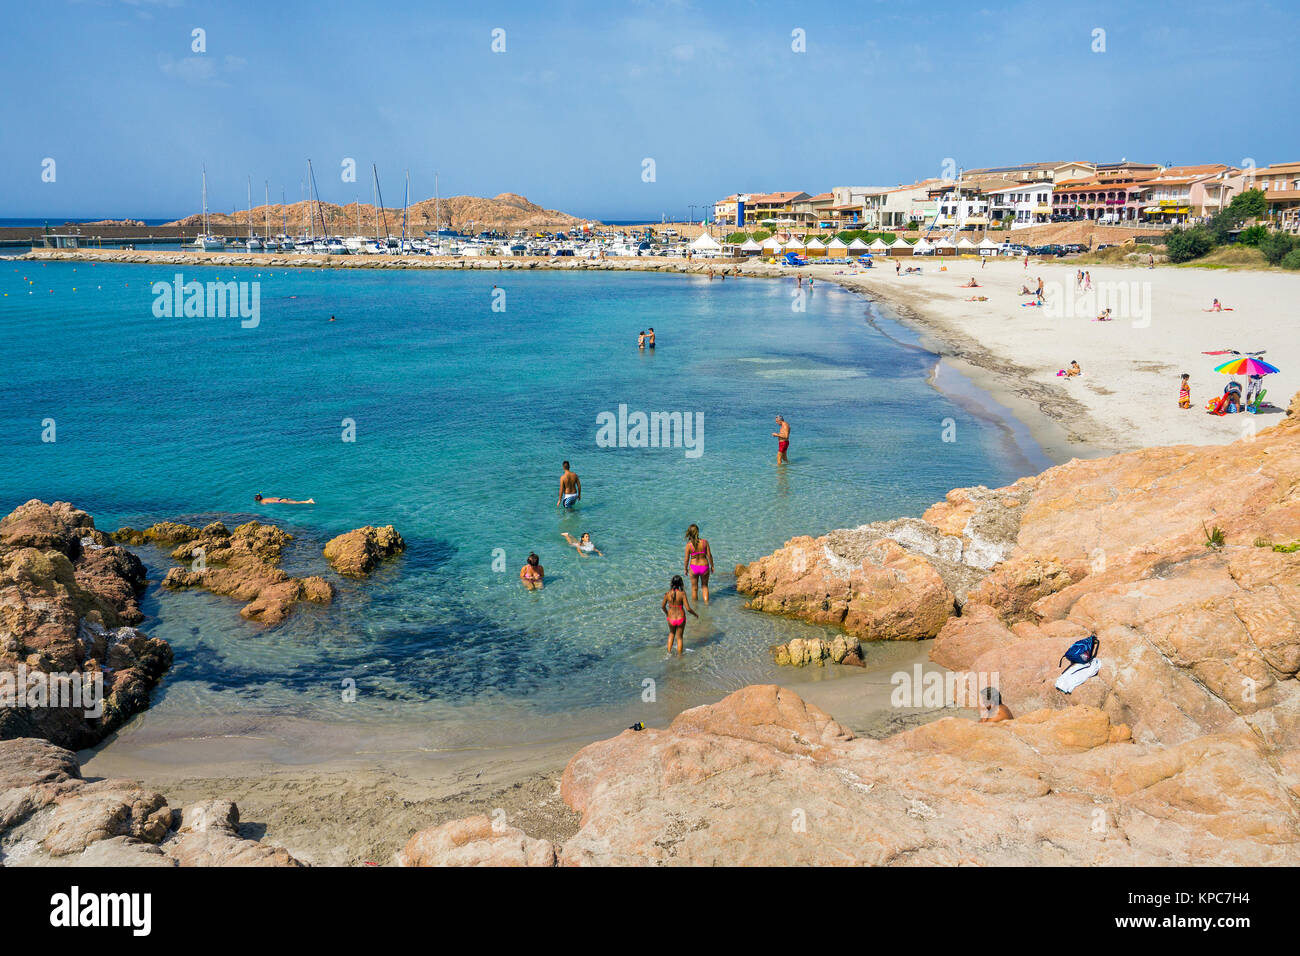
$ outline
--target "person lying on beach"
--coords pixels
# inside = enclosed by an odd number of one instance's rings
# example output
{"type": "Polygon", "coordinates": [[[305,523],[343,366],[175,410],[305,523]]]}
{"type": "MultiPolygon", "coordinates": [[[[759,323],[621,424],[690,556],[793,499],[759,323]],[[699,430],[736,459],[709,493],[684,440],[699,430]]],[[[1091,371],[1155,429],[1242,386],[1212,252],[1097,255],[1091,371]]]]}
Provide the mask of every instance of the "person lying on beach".
{"type": "Polygon", "coordinates": [[[999,722],[1014,719],[1013,714],[1002,701],[999,690],[992,687],[985,687],[981,693],[979,722],[983,723],[990,722],[999,722]]]}
{"type": "Polygon", "coordinates": [[[904,274],[920,274],[923,270],[919,267],[909,267],[905,271],[904,269],[904,274]]]}
{"type": "Polygon", "coordinates": [[[315,504],[314,498],[310,498],[305,500],[297,500],[279,497],[263,497],[259,492],[255,496],[255,501],[260,504],[315,504]]]}
{"type": "Polygon", "coordinates": [[[540,558],[534,553],[530,553],[525,564],[521,569],[519,577],[527,590],[543,589],[544,583],[544,569],[540,564],[540,558]]]}
{"type": "Polygon", "coordinates": [[[689,613],[698,619],[698,614],[691,608],[689,599],[684,589],[684,584],[680,575],[674,575],[670,583],[670,588],[662,600],[661,609],[666,615],[669,632],[667,651],[671,653],[676,642],[678,656],[683,653],[684,630],[686,621],[685,614],[689,613]]]}
{"type": "Polygon", "coordinates": [[[964,288],[976,288],[980,287],[979,282],[978,284],[973,276],[969,282],[959,287],[964,288]]]}
{"type": "Polygon", "coordinates": [[[1112,320],[1111,309],[1109,307],[1100,312],[1095,321],[1107,322],[1112,320]]]}
{"type": "Polygon", "coordinates": [[[584,556],[594,552],[596,555],[604,557],[603,553],[596,548],[591,540],[590,534],[586,532],[583,533],[580,539],[575,539],[567,532],[561,532],[562,535],[568,544],[576,548],[580,554],[584,556]]]}
{"type": "Polygon", "coordinates": [[[1202,311],[1211,312],[1233,311],[1235,309],[1224,307],[1217,298],[1214,298],[1211,307],[1202,311]]]}
{"type": "Polygon", "coordinates": [[[1065,372],[1066,377],[1075,377],[1081,375],[1081,369],[1076,359],[1072,361],[1065,372]]]}
{"type": "Polygon", "coordinates": [[[1022,284],[1022,288],[1018,294],[1022,296],[1029,295],[1035,295],[1035,292],[1027,286],[1022,284]]]}
{"type": "Polygon", "coordinates": [[[965,301],[976,302],[981,302],[988,301],[988,296],[971,296],[965,301]]]}

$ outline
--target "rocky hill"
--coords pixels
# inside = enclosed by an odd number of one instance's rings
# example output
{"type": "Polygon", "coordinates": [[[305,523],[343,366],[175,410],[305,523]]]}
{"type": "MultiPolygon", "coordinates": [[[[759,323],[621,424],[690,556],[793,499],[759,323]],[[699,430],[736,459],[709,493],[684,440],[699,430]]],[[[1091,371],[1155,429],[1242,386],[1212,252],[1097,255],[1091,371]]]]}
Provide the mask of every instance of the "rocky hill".
{"type": "MultiPolygon", "coordinates": [[[[590,221],[539,206],[520,195],[507,192],[493,197],[455,196],[424,200],[411,204],[407,210],[408,233],[418,235],[435,228],[435,217],[440,218],[442,227],[457,230],[566,230],[590,221]]],[[[363,234],[374,234],[377,214],[380,232],[400,235],[402,228],[402,208],[379,208],[367,203],[336,204],[300,202],[286,205],[275,204],[255,207],[250,214],[254,233],[264,233],[267,222],[273,235],[286,230],[293,235],[310,228],[319,234],[322,215],[327,233],[350,235],[360,229],[363,234]]],[[[241,210],[231,214],[209,214],[209,226],[215,229],[247,228],[250,213],[241,210]]],[[[195,214],[168,224],[182,227],[188,231],[202,230],[203,215],[195,214]]]]}

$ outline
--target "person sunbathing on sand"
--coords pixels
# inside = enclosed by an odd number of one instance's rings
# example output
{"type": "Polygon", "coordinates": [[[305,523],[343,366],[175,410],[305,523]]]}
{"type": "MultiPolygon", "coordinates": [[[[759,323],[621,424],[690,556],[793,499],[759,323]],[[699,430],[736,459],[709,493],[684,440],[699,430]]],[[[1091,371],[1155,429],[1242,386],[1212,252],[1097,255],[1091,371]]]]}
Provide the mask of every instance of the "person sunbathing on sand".
{"type": "Polygon", "coordinates": [[[997,722],[1014,719],[1013,714],[1002,701],[999,690],[992,687],[985,687],[981,693],[980,708],[980,723],[997,722]]]}
{"type": "Polygon", "coordinates": [[[255,496],[255,501],[260,504],[315,504],[314,498],[310,498],[305,500],[297,500],[279,497],[263,497],[259,492],[255,496]]]}
{"type": "Polygon", "coordinates": [[[964,288],[976,288],[980,287],[979,282],[978,284],[973,276],[969,282],[959,287],[964,288]]]}
{"type": "Polygon", "coordinates": [[[1111,309],[1109,307],[1100,312],[1095,321],[1107,322],[1112,320],[1111,309]]]}
{"type": "Polygon", "coordinates": [[[1022,284],[1022,288],[1018,294],[1022,296],[1027,295],[1035,295],[1035,292],[1026,285],[1022,284]]]}
{"type": "Polygon", "coordinates": [[[1076,359],[1072,361],[1066,371],[1066,377],[1075,377],[1081,375],[1081,369],[1076,359]]]}
{"type": "Polygon", "coordinates": [[[567,532],[561,532],[562,535],[568,544],[576,548],[580,555],[586,555],[592,553],[604,557],[603,553],[596,548],[591,540],[590,534],[586,532],[583,533],[580,539],[575,539],[567,532]]]}
{"type": "Polygon", "coordinates": [[[1214,297],[1211,308],[1202,311],[1211,312],[1233,311],[1233,309],[1224,307],[1218,299],[1214,297]]]}
{"type": "Polygon", "coordinates": [[[981,302],[988,301],[988,296],[971,296],[965,301],[976,302],[981,302]]]}

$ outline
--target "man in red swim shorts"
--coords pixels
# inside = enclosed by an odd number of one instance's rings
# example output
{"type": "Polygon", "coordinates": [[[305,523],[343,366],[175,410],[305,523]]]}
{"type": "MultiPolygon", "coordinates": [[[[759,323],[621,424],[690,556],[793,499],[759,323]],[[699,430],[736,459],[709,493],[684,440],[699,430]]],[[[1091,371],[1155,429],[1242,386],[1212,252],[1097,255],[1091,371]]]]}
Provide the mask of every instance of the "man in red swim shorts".
{"type": "Polygon", "coordinates": [[[772,436],[778,438],[778,447],[777,464],[783,464],[788,463],[787,454],[789,445],[790,427],[788,423],[779,414],[774,418],[778,426],[778,432],[772,433],[772,436]]]}

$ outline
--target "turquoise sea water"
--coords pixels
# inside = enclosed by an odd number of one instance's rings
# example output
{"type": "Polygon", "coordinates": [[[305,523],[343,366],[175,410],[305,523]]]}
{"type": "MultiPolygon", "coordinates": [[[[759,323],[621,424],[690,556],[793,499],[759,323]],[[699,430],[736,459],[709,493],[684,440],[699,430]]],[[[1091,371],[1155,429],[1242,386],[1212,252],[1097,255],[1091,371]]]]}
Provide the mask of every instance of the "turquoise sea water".
{"type": "MultiPolygon", "coordinates": [[[[270,630],[240,620],[237,602],[204,593],[148,593],[146,628],[175,646],[176,661],[150,716],[266,716],[427,726],[431,747],[465,745],[494,720],[556,728],[580,714],[648,720],[756,681],[835,677],[776,672],[767,646],[816,629],[744,610],[731,571],[792,537],[922,510],[956,485],[1009,483],[1027,469],[999,426],[947,400],[924,382],[935,360],[856,295],[819,283],[802,313],[792,309],[793,280],[726,280],[635,273],[318,271],[186,268],[185,279],[260,282],[260,325],[246,330],[236,318],[156,318],[151,282],[173,280],[174,267],[3,263],[0,296],[0,509],[34,498],[72,500],[107,530],[161,520],[276,520],[298,536],[285,562],[288,571],[322,573],[321,545],[332,535],[364,524],[395,524],[408,543],[406,555],[362,584],[342,581],[333,606],[302,605],[285,625],[270,630]],[[666,660],[661,595],[681,567],[684,528],[698,522],[717,556],[712,603],[687,625],[687,657],[666,660]],[[628,410],[703,413],[703,454],[691,459],[682,448],[607,448],[596,445],[598,414],[628,410]],[[554,506],[561,461],[566,458],[582,478],[584,500],[572,514],[554,506]],[[545,591],[525,592],[516,575],[529,550],[537,550],[547,571],[545,591]],[[775,467],[774,414],[793,423],[790,465],[775,467]],[[580,558],[559,536],[590,531],[606,558],[580,558]],[[316,507],[254,507],[258,493],[316,499],[316,507]],[[635,334],[653,324],[658,349],[639,353],[635,334]],[[355,680],[358,700],[343,701],[341,683],[355,680]],[[955,420],[956,442],[941,441],[946,417],[955,420]],[[493,311],[493,285],[503,287],[505,311],[493,311]],[[57,441],[41,441],[46,419],[55,421],[57,441]],[[656,682],[656,705],[643,701],[646,679],[656,682]],[[355,421],[355,442],[343,442],[344,419],[355,421]]],[[[143,549],[155,581],[170,566],[165,554],[143,549]]]]}

